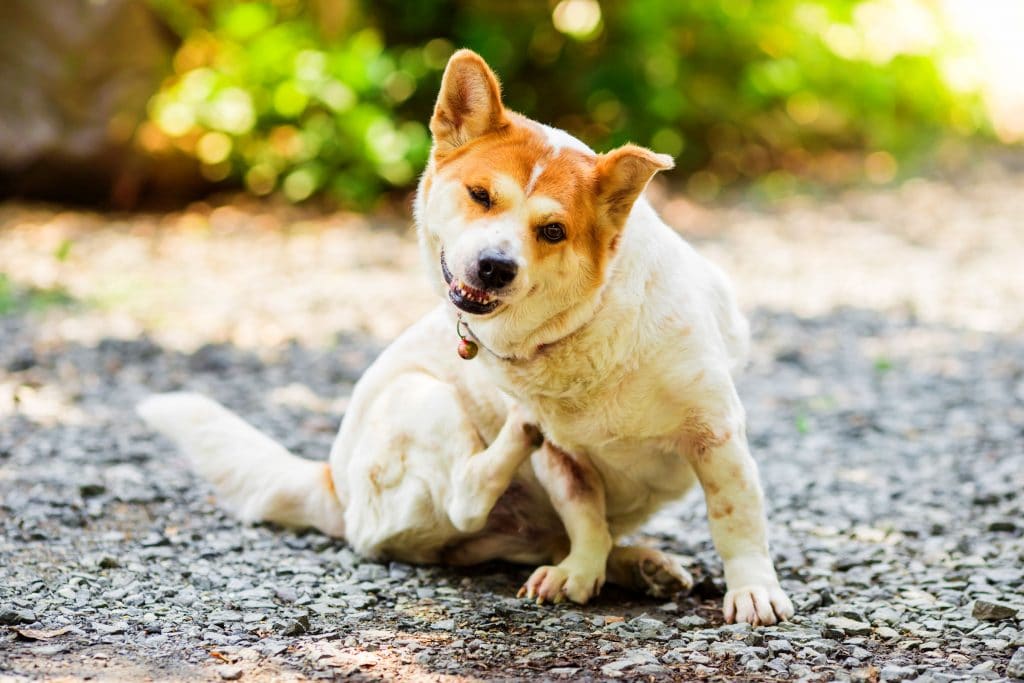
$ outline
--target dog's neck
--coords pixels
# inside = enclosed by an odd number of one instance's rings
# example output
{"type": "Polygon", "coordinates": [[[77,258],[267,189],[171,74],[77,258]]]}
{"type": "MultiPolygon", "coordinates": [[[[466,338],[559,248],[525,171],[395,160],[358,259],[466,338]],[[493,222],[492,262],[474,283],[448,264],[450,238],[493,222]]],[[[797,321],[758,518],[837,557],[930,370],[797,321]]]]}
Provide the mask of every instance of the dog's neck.
{"type": "Polygon", "coordinates": [[[547,320],[539,327],[531,331],[518,341],[481,339],[471,322],[463,321],[464,326],[484,351],[495,359],[507,363],[520,364],[532,361],[549,349],[582,332],[598,314],[603,302],[608,283],[585,301],[564,310],[547,320]]]}

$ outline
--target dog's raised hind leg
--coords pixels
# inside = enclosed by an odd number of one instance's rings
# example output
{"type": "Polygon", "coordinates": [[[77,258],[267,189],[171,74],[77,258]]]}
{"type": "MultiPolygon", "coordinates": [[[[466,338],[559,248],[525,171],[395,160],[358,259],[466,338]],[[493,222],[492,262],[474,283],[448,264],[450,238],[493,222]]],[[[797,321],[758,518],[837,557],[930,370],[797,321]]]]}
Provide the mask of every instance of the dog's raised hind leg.
{"type": "Polygon", "coordinates": [[[488,516],[499,498],[509,486],[516,472],[529,455],[543,443],[543,438],[537,427],[526,421],[524,413],[517,407],[513,406],[503,426],[490,446],[459,461],[454,467],[450,495],[446,503],[446,511],[453,525],[461,532],[474,533],[484,528],[488,516]]]}

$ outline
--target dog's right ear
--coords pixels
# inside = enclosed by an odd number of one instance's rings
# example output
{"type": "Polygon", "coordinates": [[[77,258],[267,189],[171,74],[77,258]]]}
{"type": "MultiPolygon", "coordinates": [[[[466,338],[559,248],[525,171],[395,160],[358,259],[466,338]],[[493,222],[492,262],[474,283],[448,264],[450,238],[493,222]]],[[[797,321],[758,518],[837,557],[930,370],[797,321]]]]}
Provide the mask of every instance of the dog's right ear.
{"type": "Polygon", "coordinates": [[[440,91],[430,124],[435,146],[434,151],[435,155],[444,155],[480,136],[499,128],[505,123],[504,108],[501,99],[498,79],[482,57],[469,49],[460,49],[451,56],[444,72],[440,91]]]}

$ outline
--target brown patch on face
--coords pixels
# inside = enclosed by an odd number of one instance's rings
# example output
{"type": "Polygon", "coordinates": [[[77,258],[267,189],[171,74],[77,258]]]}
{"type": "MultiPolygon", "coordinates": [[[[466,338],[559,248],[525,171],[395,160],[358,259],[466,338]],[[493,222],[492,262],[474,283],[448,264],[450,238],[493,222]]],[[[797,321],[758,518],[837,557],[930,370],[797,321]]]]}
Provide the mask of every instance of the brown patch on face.
{"type": "Polygon", "coordinates": [[[552,259],[560,260],[548,272],[578,273],[580,281],[573,284],[585,291],[596,288],[601,284],[607,260],[611,253],[610,244],[600,226],[597,203],[596,156],[563,147],[554,156],[546,135],[537,124],[522,116],[506,111],[504,127],[440,155],[435,151],[433,166],[438,173],[467,187],[478,187],[490,193],[491,207],[484,207],[473,200],[467,190],[462,198],[462,212],[468,220],[499,214],[517,206],[522,197],[503,197],[495,182],[497,176],[511,178],[523,192],[530,190],[529,197],[546,197],[563,207],[557,214],[530,215],[529,222],[523,226],[525,256],[531,264],[552,259]],[[540,237],[540,228],[551,222],[562,223],[567,238],[557,243],[549,243],[540,237]],[[533,178],[539,163],[544,170],[533,178]],[[580,265],[571,264],[574,258],[580,265]]]}
{"type": "Polygon", "coordinates": [[[570,498],[577,498],[586,496],[592,493],[594,489],[594,484],[592,473],[569,454],[561,449],[547,442],[546,447],[547,460],[552,472],[563,486],[565,495],[570,498]]]}

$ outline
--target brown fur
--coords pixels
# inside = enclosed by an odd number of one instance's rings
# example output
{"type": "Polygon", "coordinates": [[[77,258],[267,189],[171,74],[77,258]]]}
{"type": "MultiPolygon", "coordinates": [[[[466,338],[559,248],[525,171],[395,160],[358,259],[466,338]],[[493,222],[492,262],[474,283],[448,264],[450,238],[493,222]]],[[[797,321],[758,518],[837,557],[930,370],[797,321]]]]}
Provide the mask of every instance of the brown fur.
{"type": "Polygon", "coordinates": [[[734,511],[734,506],[730,503],[726,502],[722,506],[718,507],[709,508],[709,517],[712,519],[719,519],[730,516],[734,511]]]}
{"type": "Polygon", "coordinates": [[[336,491],[331,468],[329,463],[324,463],[323,467],[324,471],[324,476],[327,488],[332,495],[336,495],[338,493],[336,491]]]}
{"type": "Polygon", "coordinates": [[[576,460],[570,454],[547,442],[545,450],[549,464],[557,474],[557,478],[564,485],[566,498],[579,498],[593,493],[595,484],[594,479],[594,473],[576,460]]]}

